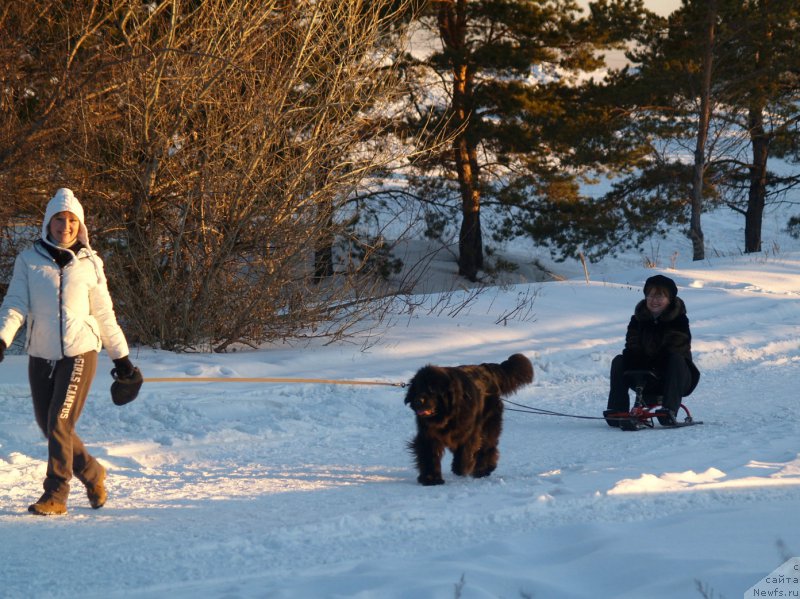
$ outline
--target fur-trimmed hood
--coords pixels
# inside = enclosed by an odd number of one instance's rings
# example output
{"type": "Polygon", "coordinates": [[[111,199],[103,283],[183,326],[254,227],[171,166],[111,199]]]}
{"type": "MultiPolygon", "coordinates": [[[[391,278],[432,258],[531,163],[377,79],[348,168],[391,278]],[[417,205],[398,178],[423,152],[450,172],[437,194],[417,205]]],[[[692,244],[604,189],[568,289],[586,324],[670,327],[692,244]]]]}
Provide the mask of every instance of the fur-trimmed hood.
{"type": "Polygon", "coordinates": [[[680,316],[687,313],[685,304],[682,299],[678,297],[674,297],[667,308],[657,317],[654,317],[652,313],[647,307],[646,300],[642,300],[636,305],[634,313],[635,318],[640,322],[653,321],[672,322],[680,316]]]}

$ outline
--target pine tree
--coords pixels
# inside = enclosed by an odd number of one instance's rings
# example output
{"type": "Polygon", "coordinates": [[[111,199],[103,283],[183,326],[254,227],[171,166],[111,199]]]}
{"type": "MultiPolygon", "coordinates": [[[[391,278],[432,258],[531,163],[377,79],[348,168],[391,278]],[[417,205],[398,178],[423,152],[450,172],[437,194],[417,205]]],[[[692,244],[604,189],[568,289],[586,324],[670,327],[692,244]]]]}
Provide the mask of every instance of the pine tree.
{"type": "MultiPolygon", "coordinates": [[[[693,244],[693,260],[702,260],[705,256],[704,237],[701,224],[701,213],[714,195],[708,184],[708,174],[713,170],[715,153],[720,152],[718,130],[712,128],[712,120],[726,99],[727,91],[714,75],[724,67],[717,54],[719,47],[726,42],[718,40],[718,24],[721,12],[717,0],[704,0],[703,2],[685,1],[682,7],[666,19],[654,22],[641,40],[643,50],[630,53],[631,60],[638,66],[622,84],[627,101],[634,107],[634,127],[643,133],[668,142],[671,149],[667,154],[653,154],[643,170],[651,173],[661,171],[679,174],[679,179],[668,190],[677,201],[671,203],[669,214],[660,215],[668,220],[683,221],[685,206],[689,207],[690,216],[687,234],[693,244]],[[691,168],[680,168],[683,152],[691,155],[691,168]]],[[[634,175],[633,179],[643,183],[648,179],[634,175]]],[[[646,183],[640,189],[649,192],[646,183]]]]}
{"type": "Polygon", "coordinates": [[[629,178],[624,185],[656,209],[637,234],[648,234],[659,217],[665,222],[682,222],[688,205],[691,212],[689,232],[696,260],[704,257],[699,213],[721,200],[745,215],[745,252],[761,251],[761,219],[768,195],[778,194],[783,181],[767,170],[768,159],[797,144],[798,103],[798,4],[789,0],[686,0],[666,21],[644,30],[648,33],[640,39],[643,49],[630,55],[639,66],[618,81],[620,95],[634,116],[629,134],[658,138],[670,151],[660,152],[654,147],[642,170],[629,178]],[[661,173],[675,175],[670,185],[653,189],[649,183],[661,173]],[[681,153],[693,155],[693,169],[684,168],[681,153]]]}
{"type": "MultiPolygon", "coordinates": [[[[747,200],[745,212],[745,252],[761,252],[761,232],[764,208],[771,188],[777,189],[782,183],[768,171],[768,159],[777,155],[780,149],[772,146],[777,142],[790,146],[800,144],[800,51],[800,4],[795,0],[750,0],[735,3],[738,10],[727,25],[736,41],[735,49],[739,65],[737,71],[727,75],[730,82],[738,90],[735,105],[739,114],[745,117],[738,122],[747,131],[750,142],[752,158],[750,164],[739,164],[739,172],[745,170],[747,177],[747,200]]],[[[797,176],[792,178],[796,184],[800,180],[797,176]]]]}
{"type": "Polygon", "coordinates": [[[483,265],[484,254],[481,209],[487,205],[499,206],[504,216],[495,229],[497,238],[526,233],[539,242],[569,243],[558,238],[564,222],[577,217],[576,210],[589,219],[590,206],[579,194],[580,176],[588,169],[617,168],[619,159],[629,160],[632,149],[625,139],[615,138],[612,133],[620,115],[611,104],[585,105],[583,86],[597,87],[592,81],[582,83],[577,75],[599,69],[604,63],[597,50],[621,46],[642,21],[643,9],[640,0],[603,0],[592,5],[587,17],[573,0],[451,0],[430,2],[419,21],[431,27],[442,44],[431,54],[415,64],[418,73],[425,67],[434,71],[439,79],[447,83],[446,104],[419,83],[413,98],[419,110],[417,123],[432,120],[447,121],[455,136],[451,149],[430,159],[429,168],[445,168],[436,197],[444,190],[457,197],[461,212],[458,260],[459,274],[474,281],[483,265]]]}

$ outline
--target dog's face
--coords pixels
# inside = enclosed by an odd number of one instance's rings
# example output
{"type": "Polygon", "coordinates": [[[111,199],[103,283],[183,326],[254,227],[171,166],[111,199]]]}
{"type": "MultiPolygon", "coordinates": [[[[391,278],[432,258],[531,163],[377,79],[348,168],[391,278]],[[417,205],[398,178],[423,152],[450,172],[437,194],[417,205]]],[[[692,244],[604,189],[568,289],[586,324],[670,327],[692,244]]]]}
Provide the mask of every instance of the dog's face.
{"type": "Polygon", "coordinates": [[[426,366],[419,371],[412,379],[405,400],[418,417],[425,418],[432,418],[439,414],[446,414],[452,394],[450,378],[441,368],[426,366]]]}

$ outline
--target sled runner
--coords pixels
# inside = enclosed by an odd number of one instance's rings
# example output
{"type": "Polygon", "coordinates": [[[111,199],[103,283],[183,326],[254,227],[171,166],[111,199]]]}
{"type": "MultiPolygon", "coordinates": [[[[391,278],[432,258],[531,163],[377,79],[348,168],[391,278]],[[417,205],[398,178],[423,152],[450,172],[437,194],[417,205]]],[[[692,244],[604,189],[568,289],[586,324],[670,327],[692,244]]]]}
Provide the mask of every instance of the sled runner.
{"type": "Polygon", "coordinates": [[[660,411],[662,397],[658,395],[646,394],[646,390],[657,381],[657,376],[651,370],[631,370],[624,372],[630,388],[635,391],[636,397],[632,409],[628,412],[616,412],[604,411],[604,417],[609,423],[626,431],[635,431],[644,428],[655,428],[654,419],[659,421],[660,426],[664,428],[677,428],[699,424],[703,421],[695,421],[685,404],[681,403],[680,408],[685,414],[684,420],[673,419],[667,413],[660,411]]]}

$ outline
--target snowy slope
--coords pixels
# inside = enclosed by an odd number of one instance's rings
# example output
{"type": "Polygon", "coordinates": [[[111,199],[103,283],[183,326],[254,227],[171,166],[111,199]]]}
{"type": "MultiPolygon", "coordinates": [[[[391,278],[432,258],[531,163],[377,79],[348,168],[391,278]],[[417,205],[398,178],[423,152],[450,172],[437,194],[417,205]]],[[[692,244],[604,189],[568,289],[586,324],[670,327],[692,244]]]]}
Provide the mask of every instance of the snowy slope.
{"type": "Polygon", "coordinates": [[[357,346],[273,348],[220,355],[178,355],[142,348],[133,357],[147,377],[304,377],[404,382],[424,363],[456,364],[500,360],[520,351],[533,360],[537,380],[512,399],[524,404],[575,415],[598,416],[605,406],[610,361],[621,349],[625,327],[647,277],[659,271],[674,278],[689,309],[695,358],[704,376],[687,403],[702,427],[629,433],[611,429],[602,421],[506,412],[499,469],[487,480],[460,479],[447,472],[443,487],[420,487],[405,446],[415,427],[399,387],[319,384],[149,383],[135,403],[119,408],[109,401],[110,362],[105,354],[78,431],[109,472],[109,503],[100,511],[91,510],[79,484],[73,487],[68,517],[42,518],[29,515],[25,507],[39,496],[47,449],[32,420],[24,356],[8,356],[0,366],[0,597],[255,597],[464,598],[505,597],[610,598],[737,597],[800,550],[800,428],[796,405],[800,366],[800,253],[795,240],[780,238],[780,249],[753,257],[727,253],[698,264],[678,259],[674,268],[645,269],[636,255],[598,265],[588,285],[576,264],[569,280],[487,291],[455,318],[419,310],[364,353],[357,346]],[[533,318],[495,324],[497,316],[530,291],[537,291],[533,318]]]}

